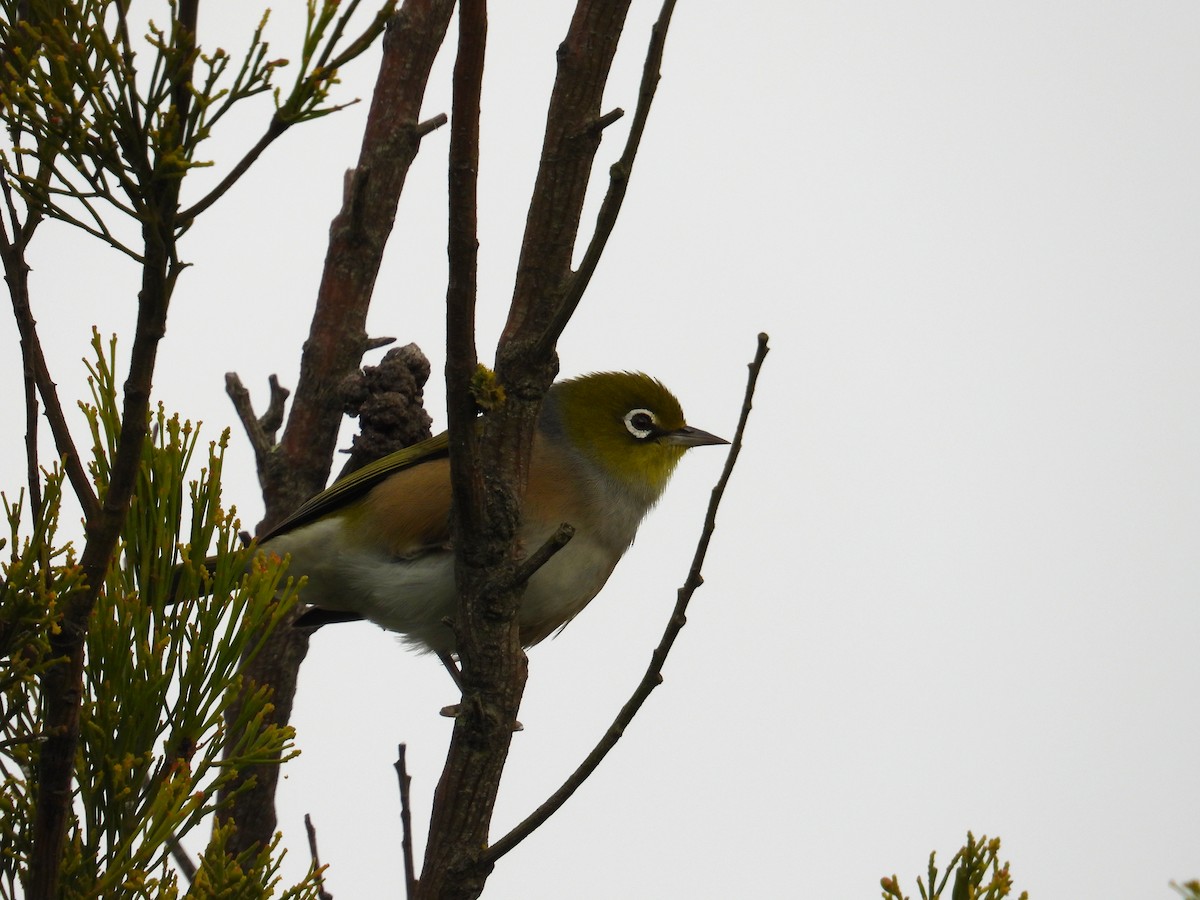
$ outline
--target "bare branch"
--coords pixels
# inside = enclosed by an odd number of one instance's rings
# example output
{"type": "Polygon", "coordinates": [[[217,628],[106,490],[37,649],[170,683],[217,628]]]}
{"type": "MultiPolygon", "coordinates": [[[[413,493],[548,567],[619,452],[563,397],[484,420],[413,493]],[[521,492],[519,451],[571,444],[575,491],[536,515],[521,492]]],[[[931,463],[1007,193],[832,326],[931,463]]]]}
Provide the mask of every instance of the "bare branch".
{"type": "Polygon", "coordinates": [[[571,313],[563,311],[564,293],[570,282],[571,268],[584,200],[602,135],[600,104],[630,3],[579,0],[568,34],[558,49],[558,75],[551,99],[538,174],[532,194],[514,288],[513,300],[497,356],[497,372],[511,389],[504,352],[527,353],[533,358],[548,358],[571,313]]]}
{"type": "MultiPolygon", "coordinates": [[[[419,114],[432,64],[446,33],[454,0],[407,0],[388,22],[382,43],[383,53],[357,165],[341,209],[331,224],[328,252],[287,426],[259,474],[267,513],[260,529],[279,521],[325,486],[333,459],[343,412],[342,382],[358,368],[368,340],[365,331],[366,313],[407,173],[420,145],[419,114]]],[[[244,671],[248,682],[271,685],[274,699],[273,722],[289,721],[299,667],[307,651],[309,632],[284,626],[272,631],[265,647],[244,671]]],[[[269,842],[276,829],[274,796],[279,767],[268,764],[242,772],[241,777],[254,783],[237,785],[228,816],[239,824],[229,846],[232,854],[269,842]]]]}
{"type": "Polygon", "coordinates": [[[272,118],[265,132],[259,139],[233,167],[217,185],[196,203],[182,211],[179,218],[185,227],[200,214],[209,208],[231,188],[257,160],[268,147],[294,123],[284,121],[277,113],[272,118]]]}
{"type": "MultiPolygon", "coordinates": [[[[452,679],[456,687],[461,694],[464,689],[461,672],[452,654],[444,651],[435,651],[435,653],[445,669],[452,679]]],[[[450,617],[446,617],[442,623],[452,630],[454,629],[454,622],[450,617]]],[[[445,715],[444,709],[442,714],[445,715]]]]}
{"type": "MultiPolygon", "coordinates": [[[[91,521],[98,512],[99,504],[70,430],[43,352],[37,326],[30,305],[28,285],[29,268],[24,255],[24,246],[32,231],[28,219],[19,239],[10,240],[4,233],[0,249],[20,340],[23,365],[27,378],[31,377],[36,383],[56,447],[65,471],[83,511],[85,519],[91,521]]],[[[37,460],[31,458],[28,462],[36,475],[37,460]]]]}
{"type": "Polygon", "coordinates": [[[42,497],[38,447],[38,419],[39,405],[37,393],[36,378],[31,361],[22,341],[22,359],[23,381],[26,415],[26,448],[27,478],[30,495],[30,507],[36,519],[36,511],[40,509],[42,497]]]}
{"type": "Polygon", "coordinates": [[[450,469],[453,497],[451,527],[458,592],[455,627],[458,656],[461,663],[462,702],[456,706],[457,718],[449,753],[435,792],[418,898],[477,897],[488,874],[474,866],[481,848],[486,845],[487,830],[526,672],[513,618],[485,633],[480,624],[484,580],[491,573],[496,549],[505,545],[504,538],[488,543],[489,500],[482,473],[472,385],[478,370],[474,325],[478,268],[477,204],[480,104],[487,31],[486,0],[463,0],[459,4],[458,42],[453,74],[453,94],[448,171],[448,251],[449,273],[446,301],[446,374],[450,469]],[[521,660],[497,678],[496,653],[488,651],[502,644],[500,667],[521,660]],[[476,785],[469,799],[461,793],[467,779],[476,785]],[[505,639],[497,640],[496,631],[504,631],[505,639]],[[463,563],[471,553],[473,566],[463,563]]]}
{"type": "Polygon", "coordinates": [[[446,299],[448,426],[455,518],[466,535],[477,531],[484,488],[477,458],[475,419],[476,406],[470,387],[479,365],[474,335],[478,269],[478,227],[477,206],[480,109],[487,26],[487,9],[485,0],[470,0],[460,5],[458,46],[453,75],[453,113],[448,160],[448,256],[449,274],[446,299]]]}
{"type": "Polygon", "coordinates": [[[409,167],[419,150],[419,115],[430,70],[447,28],[453,5],[452,0],[407,0],[389,22],[383,40],[383,55],[359,155],[342,208],[331,224],[329,247],[288,426],[280,440],[281,464],[292,487],[267,486],[269,517],[283,517],[324,485],[335,450],[342,412],[339,384],[358,368],[368,340],[365,333],[366,313],[409,167]]]}
{"type": "Polygon", "coordinates": [[[174,226],[173,213],[177,205],[178,181],[147,186],[160,218],[144,230],[146,248],[134,338],[122,403],[120,431],[105,498],[86,522],[87,539],[80,560],[84,586],[63,598],[61,630],[51,635],[51,652],[64,660],[46,671],[41,682],[46,704],[47,741],[42,751],[38,774],[39,799],[34,820],[28,896],[32,900],[52,900],[57,897],[61,858],[71,813],[71,784],[79,736],[85,638],[91,613],[104,582],[132,496],[147,429],[150,392],[158,348],[165,331],[167,307],[180,269],[173,243],[174,226]]]}
{"type": "Polygon", "coordinates": [[[455,628],[464,686],[446,763],[436,790],[424,866],[418,892],[419,897],[474,898],[482,891],[492,866],[485,856],[491,818],[527,675],[527,661],[520,645],[517,613],[524,588],[516,578],[515,544],[531,446],[541,402],[558,368],[552,342],[542,339],[558,305],[561,285],[566,281],[599,133],[593,128],[629,5],[625,0],[580,0],[558,54],[558,73],[550,101],[540,165],[530,203],[509,316],[497,348],[495,376],[477,372],[472,324],[474,289],[474,170],[477,158],[478,88],[486,23],[483,0],[460,4],[460,44],[456,62],[451,143],[451,262],[447,320],[447,390],[453,500],[452,534],[458,594],[455,628]],[[495,378],[505,391],[505,400],[476,427],[471,382],[476,375],[495,378]]]}
{"type": "Polygon", "coordinates": [[[686,621],[687,607],[695,591],[703,582],[701,570],[715,526],[717,511],[741,449],[759,373],[768,350],[768,336],[764,333],[759,335],[756,354],[749,366],[749,377],[736,433],[729,450],[724,470],[713,490],[699,541],[684,585],[679,589],[676,603],[659,643],[652,655],[650,664],[632,695],[595,747],[559,789],[523,821],[489,847],[485,854],[485,861],[493,863],[513,849],[555,813],[586,780],[617,743],[647,698],[662,681],[662,670],[669,652],[686,621]]]}
{"type": "Polygon", "coordinates": [[[404,862],[406,893],[407,900],[415,900],[417,885],[413,849],[410,798],[411,777],[406,769],[406,744],[400,743],[398,747],[398,757],[394,765],[398,775],[401,805],[402,841],[402,854],[404,862]]]}
{"type": "Polygon", "coordinates": [[[282,421],[285,400],[290,392],[279,384],[277,376],[270,375],[271,396],[267,413],[259,419],[255,414],[249,393],[236,373],[230,372],[225,375],[227,397],[229,396],[253,450],[260,473],[266,465],[269,454],[276,444],[275,434],[282,421]]]}
{"type": "Polygon", "coordinates": [[[523,559],[513,574],[515,585],[522,585],[527,583],[534,573],[544,565],[556,554],[568,544],[575,534],[575,528],[568,523],[562,523],[551,536],[532,554],[523,559]]]}
{"type": "Polygon", "coordinates": [[[318,872],[318,894],[319,900],[332,900],[332,895],[325,889],[321,863],[318,850],[316,830],[310,814],[305,813],[304,820],[306,834],[309,846],[312,871],[318,872]]]}
{"type": "MultiPolygon", "coordinates": [[[[0,249],[14,309],[22,304],[28,309],[28,267],[23,250],[28,237],[18,215],[12,191],[7,179],[0,178],[0,183],[9,217],[8,224],[0,218],[0,249]],[[13,237],[9,237],[10,225],[13,237]]],[[[23,381],[26,415],[26,462],[31,511],[38,511],[41,507],[42,491],[39,471],[37,375],[30,345],[21,339],[23,381]]],[[[32,222],[38,217],[31,213],[26,220],[32,222]]]]}
{"type": "Polygon", "coordinates": [[[366,352],[388,346],[396,342],[397,338],[388,336],[380,336],[382,337],[367,338],[364,352],[366,352]]]}
{"type": "Polygon", "coordinates": [[[625,115],[625,111],[621,108],[615,108],[609,112],[595,119],[590,126],[590,130],[594,132],[600,132],[620,120],[625,115]]]}
{"type": "Polygon", "coordinates": [[[194,883],[197,870],[196,863],[190,856],[177,837],[173,835],[167,841],[172,858],[178,868],[189,884],[194,883]]]}
{"type": "Polygon", "coordinates": [[[417,133],[418,137],[423,137],[447,124],[448,118],[445,113],[440,113],[435,116],[427,120],[420,122],[417,127],[417,133]]]}
{"type": "MultiPolygon", "coordinates": [[[[597,215],[596,227],[578,268],[570,277],[566,285],[561,305],[545,339],[552,341],[557,340],[577,307],[594,273],[617,220],[659,81],[666,37],[676,0],[664,0],[659,17],[653,27],[642,76],[637,104],[624,150],[620,158],[610,169],[610,184],[597,215]]],[[[602,128],[607,124],[602,116],[597,125],[602,128]]]]}
{"type": "Polygon", "coordinates": [[[286,401],[291,391],[281,386],[277,375],[273,374],[268,377],[270,393],[268,409],[260,419],[259,423],[264,432],[273,439],[275,434],[282,425],[286,401]]]}

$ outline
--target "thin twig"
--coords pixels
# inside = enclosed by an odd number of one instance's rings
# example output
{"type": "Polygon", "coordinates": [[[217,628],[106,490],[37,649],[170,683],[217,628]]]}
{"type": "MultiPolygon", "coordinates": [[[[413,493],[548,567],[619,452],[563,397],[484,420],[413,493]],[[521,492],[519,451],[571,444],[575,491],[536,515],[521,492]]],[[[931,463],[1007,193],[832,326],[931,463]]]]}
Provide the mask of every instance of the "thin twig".
{"type": "Polygon", "coordinates": [[[87,520],[92,521],[100,509],[98,501],[69,428],[58,393],[43,352],[36,321],[32,313],[28,291],[28,267],[24,255],[24,248],[27,235],[23,235],[21,243],[4,241],[4,267],[19,333],[24,366],[36,381],[44,412],[65,471],[87,520]]]}
{"type": "Polygon", "coordinates": [[[310,851],[312,871],[316,874],[318,885],[318,897],[322,900],[333,900],[332,894],[325,889],[322,868],[318,852],[316,831],[310,815],[306,813],[304,817],[305,828],[310,851]]]}
{"type": "Polygon", "coordinates": [[[758,377],[764,359],[768,351],[768,336],[764,332],[758,336],[757,352],[749,367],[749,376],[739,423],[721,476],[713,490],[699,541],[685,583],[678,591],[676,603],[658,646],[653,652],[649,666],[633,693],[603,736],[582,763],[546,801],[507,834],[490,845],[484,859],[491,864],[513,849],[556,812],[594,771],[623,735],[625,730],[650,694],[662,681],[662,669],[670,650],[686,621],[686,611],[692,595],[702,582],[701,570],[715,526],[717,511],[740,451],[758,377]]]}
{"type": "MultiPolygon", "coordinates": [[[[27,476],[31,509],[35,518],[40,510],[42,498],[38,446],[38,416],[39,408],[36,373],[27,342],[21,340],[23,381],[26,413],[26,450],[27,476]]],[[[9,215],[13,236],[10,241],[7,224],[0,218],[0,251],[3,255],[7,274],[10,267],[18,273],[16,280],[9,274],[7,279],[15,304],[17,293],[27,293],[27,279],[28,267],[25,263],[21,238],[23,229],[17,213],[8,179],[0,178],[4,198],[9,215]]]]}
{"type": "Polygon", "coordinates": [[[157,229],[146,231],[146,250],[134,337],[121,403],[120,426],[107,492],[85,524],[87,539],[79,559],[82,585],[63,598],[60,630],[51,635],[51,653],[63,657],[63,663],[47,669],[40,678],[48,739],[39,761],[37,787],[39,801],[34,815],[27,896],[32,900],[51,900],[59,896],[60,867],[70,821],[71,785],[79,743],[84,667],[84,645],[92,612],[114,554],[136,483],[146,435],[151,387],[159,345],[164,334],[170,298],[181,267],[172,242],[172,215],[177,206],[178,184],[146,186],[162,217],[157,229]]]}
{"type": "Polygon", "coordinates": [[[179,221],[185,224],[190,222],[220,199],[245,173],[253,165],[266,149],[294,123],[285,121],[277,113],[271,119],[265,132],[259,139],[231,169],[221,181],[202,198],[179,214],[179,221]]]}
{"type": "Polygon", "coordinates": [[[401,805],[402,843],[402,853],[405,871],[406,899],[411,900],[415,898],[417,884],[413,851],[410,797],[411,776],[406,771],[406,744],[400,743],[398,747],[398,757],[394,765],[398,775],[401,805]]]}
{"type": "MultiPolygon", "coordinates": [[[[652,28],[636,106],[622,155],[610,169],[609,187],[598,211],[595,229],[577,270],[569,276],[564,287],[564,296],[551,326],[543,340],[552,343],[561,335],[579,303],[594,273],[618,218],[661,74],[666,37],[675,5],[675,0],[664,0],[659,16],[652,28]]],[[[596,119],[594,127],[601,131],[624,113],[618,109],[596,119]]]]}
{"type": "MultiPolygon", "coordinates": [[[[514,586],[524,584],[575,536],[575,528],[567,523],[562,523],[556,530],[534,553],[522,560],[512,574],[511,581],[514,586]]],[[[461,693],[464,689],[461,670],[450,652],[440,650],[435,653],[461,693]]],[[[453,619],[445,618],[443,623],[453,630],[455,626],[453,619]]],[[[457,706],[446,709],[455,709],[457,706]]]]}
{"type": "Polygon", "coordinates": [[[178,868],[189,884],[194,883],[197,870],[196,864],[188,854],[176,835],[172,834],[167,841],[170,852],[178,868]]]}
{"type": "Polygon", "coordinates": [[[556,554],[567,545],[576,533],[576,529],[568,523],[562,523],[550,537],[533,553],[520,562],[513,574],[513,585],[520,585],[525,583],[544,565],[556,554]]]}
{"type": "MultiPolygon", "coordinates": [[[[323,46],[316,69],[306,74],[303,70],[297,75],[299,79],[290,96],[283,102],[281,110],[288,110],[304,90],[311,91],[312,80],[316,78],[318,70],[334,71],[344,66],[364,52],[380,34],[394,11],[395,3],[389,4],[379,10],[370,24],[346,48],[331,59],[330,54],[343,35],[347,24],[357,6],[356,2],[348,5],[323,46]]],[[[259,139],[208,194],[179,214],[179,220],[185,227],[197,216],[226,194],[271,144],[293,125],[305,119],[301,117],[292,117],[278,110],[272,117],[264,133],[259,139]]],[[[348,103],[324,108],[317,114],[325,114],[352,105],[348,103]]]]}
{"type": "MultiPolygon", "coordinates": [[[[454,682],[457,689],[461,693],[464,688],[461,671],[452,653],[436,649],[435,653],[454,682]]],[[[453,621],[447,617],[444,621],[449,627],[453,627],[453,621]]]]}
{"type": "Polygon", "coordinates": [[[280,386],[276,375],[270,375],[271,397],[267,412],[260,418],[255,413],[248,390],[244,386],[237,373],[226,373],[226,392],[230,399],[250,443],[260,470],[265,465],[267,457],[275,446],[275,433],[282,421],[284,402],[289,394],[288,390],[280,386]]]}

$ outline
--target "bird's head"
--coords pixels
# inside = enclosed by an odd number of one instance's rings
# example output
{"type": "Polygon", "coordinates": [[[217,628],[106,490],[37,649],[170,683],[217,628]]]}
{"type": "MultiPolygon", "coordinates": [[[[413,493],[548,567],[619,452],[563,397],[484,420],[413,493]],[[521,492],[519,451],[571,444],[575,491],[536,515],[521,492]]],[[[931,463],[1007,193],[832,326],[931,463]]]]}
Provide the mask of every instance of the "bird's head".
{"type": "Polygon", "coordinates": [[[553,439],[561,440],[591,463],[607,478],[621,484],[651,504],[659,497],[684,451],[693,446],[727,444],[726,440],[687,425],[678,399],[660,382],[640,372],[604,372],[556,382],[546,396],[541,428],[553,439]]]}

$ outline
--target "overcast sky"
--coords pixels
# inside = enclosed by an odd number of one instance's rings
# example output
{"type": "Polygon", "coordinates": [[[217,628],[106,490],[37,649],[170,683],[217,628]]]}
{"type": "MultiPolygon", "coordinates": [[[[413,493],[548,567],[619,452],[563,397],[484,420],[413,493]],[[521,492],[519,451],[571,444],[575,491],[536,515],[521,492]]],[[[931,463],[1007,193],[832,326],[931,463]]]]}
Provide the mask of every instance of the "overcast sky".
{"type": "MultiPolygon", "coordinates": [[[[660,377],[679,395],[692,425],[731,436],[757,332],[769,331],[773,350],[704,576],[661,686],[605,764],[556,818],[498,865],[485,896],[498,899],[877,897],[879,877],[897,872],[911,894],[931,849],[948,859],[969,830],[1001,837],[1018,886],[1037,898],[1172,898],[1167,881],[1200,877],[1200,651],[1200,5],[1184,2],[825,2],[740,4],[680,2],[669,37],[661,87],[621,220],[589,294],[559,345],[563,374],[638,368],[660,377]]],[[[360,137],[365,104],[291,132],[191,234],[156,384],[157,398],[216,433],[233,425],[225,492],[251,528],[262,513],[252,456],[223,391],[223,372],[237,370],[263,409],[269,373],[294,386],[329,227],[360,137]]],[[[320,631],[302,674],[295,720],[302,756],[285,770],[280,809],[292,876],[307,862],[302,815],[312,813],[335,898],[395,897],[402,881],[395,746],[408,741],[419,846],[451,726],[437,711],[457,698],[436,660],[412,655],[373,625],[320,631]]],[[[709,447],[692,452],[605,591],[560,637],[530,651],[530,680],[494,824],[497,837],[546,797],[599,737],[640,677],[683,579],[722,453],[709,447]]],[[[488,358],[506,311],[555,59],[571,3],[493,3],[482,128],[479,348],[488,358]]],[[[428,408],[442,426],[445,129],[428,137],[412,173],[369,323],[372,333],[420,343],[434,363],[428,408]]],[[[82,363],[91,326],[130,335],[137,272],[48,226],[35,252],[32,290],[57,380],[66,400],[84,396],[82,363]]],[[[637,2],[605,105],[631,109],[654,4],[637,2]]],[[[244,47],[256,3],[207,3],[201,10],[201,42],[244,47]]],[[[271,110],[264,102],[211,150],[221,171],[253,139],[271,110]]],[[[291,56],[299,4],[278,4],[272,55],[291,56]]],[[[345,71],[342,98],[369,97],[377,55],[345,71]]],[[[443,54],[427,99],[427,115],[449,110],[449,54],[443,54]]],[[[6,490],[24,482],[17,427],[0,458],[6,490]]],[[[620,123],[606,133],[602,174],[625,137],[620,123]]],[[[19,384],[17,353],[3,354],[3,384],[19,384]]],[[[7,421],[19,421],[19,396],[0,396],[7,421]]],[[[11,321],[2,322],[0,340],[15,349],[11,321]]]]}

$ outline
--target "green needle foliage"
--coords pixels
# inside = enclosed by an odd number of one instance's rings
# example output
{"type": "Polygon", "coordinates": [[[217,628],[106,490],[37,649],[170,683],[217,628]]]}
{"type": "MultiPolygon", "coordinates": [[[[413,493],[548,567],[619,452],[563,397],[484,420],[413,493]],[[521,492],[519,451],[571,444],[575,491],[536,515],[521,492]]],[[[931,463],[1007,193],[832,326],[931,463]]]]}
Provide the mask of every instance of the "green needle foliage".
{"type": "MultiPolygon", "coordinates": [[[[178,839],[210,818],[227,797],[217,798],[243,767],[294,755],[292,730],[265,722],[271,698],[265,689],[244,695],[236,717],[226,717],[241,689],[240,669],[295,600],[291,585],[281,588],[281,569],[239,546],[237,512],[221,506],[220,476],[226,437],[210,445],[198,478],[186,480],[199,443],[194,428],[159,408],[152,416],[130,512],[88,634],[74,810],[61,883],[61,897],[173,898],[182,892],[170,855],[178,839]],[[207,548],[216,546],[216,556],[205,561],[207,548]]],[[[49,472],[43,501],[24,534],[22,504],[5,502],[13,550],[3,564],[3,605],[0,615],[0,769],[4,777],[0,803],[0,898],[19,897],[29,851],[41,704],[37,674],[50,664],[48,636],[56,596],[71,588],[78,576],[70,543],[59,536],[61,473],[49,472]]],[[[228,826],[214,832],[191,887],[191,896],[265,897],[278,886],[279,842],[234,860],[225,854],[228,826]]],[[[102,497],[119,427],[114,343],[105,351],[97,334],[92,341],[97,355],[89,367],[92,402],[82,406],[94,439],[91,473],[102,497]]],[[[317,897],[316,872],[280,896],[317,897]]]]}
{"type": "Polygon", "coordinates": [[[347,26],[362,0],[308,0],[307,25],[293,82],[287,90],[277,85],[277,74],[290,60],[271,57],[264,33],[269,13],[264,14],[238,63],[221,47],[205,53],[181,13],[182,0],[160,3],[167,25],[135,25],[128,20],[129,0],[85,0],[66,4],[57,0],[0,0],[0,110],[11,144],[0,164],[31,211],[73,224],[140,262],[145,258],[136,236],[120,223],[129,218],[143,228],[161,226],[163,185],[177,185],[194,167],[214,165],[200,155],[201,144],[213,135],[213,127],[238,103],[268,91],[274,96],[275,110],[262,136],[205,197],[171,216],[172,240],[190,229],[196,215],[224,194],[273,140],[294,125],[344,108],[330,101],[330,89],[338,83],[338,70],[373,44],[395,8],[395,0],[382,3],[360,35],[347,37],[347,26]],[[144,27],[140,41],[133,30],[144,27]]]}
{"type": "MultiPolygon", "coordinates": [[[[193,896],[262,897],[278,890],[279,842],[227,854],[231,827],[217,828],[198,863],[171,863],[181,838],[254,782],[236,777],[248,767],[276,763],[292,754],[291,729],[271,723],[268,692],[243,688],[241,673],[291,602],[277,564],[253,563],[237,542],[235,513],[220,504],[220,473],[226,437],[210,446],[199,478],[186,479],[199,445],[192,425],[149,405],[157,349],[183,262],[179,241],[202,212],[227,193],[272,142],[292,126],[342,108],[330,98],[341,68],[373,44],[396,8],[395,0],[367,0],[364,25],[352,34],[348,25],[363,0],[308,0],[306,33],[294,56],[294,79],[281,86],[279,73],[292,64],[268,50],[265,12],[239,59],[197,42],[198,0],[162,0],[142,6],[123,0],[0,0],[0,253],[21,338],[23,368],[38,394],[27,393],[29,490],[3,502],[8,524],[0,596],[0,897],[176,897],[185,873],[193,896]],[[90,402],[82,407],[93,443],[89,470],[84,472],[53,377],[45,363],[29,288],[26,252],[41,223],[49,217],[79,228],[136,261],[142,270],[137,323],[124,385],[115,379],[115,350],[94,339],[90,402]],[[184,203],[186,177],[196,168],[212,165],[202,147],[234,106],[264,93],[275,99],[260,136],[199,195],[184,203]],[[39,471],[36,422],[41,405],[64,465],[39,471]],[[84,512],[84,529],[62,529],[64,476],[84,512]],[[130,8],[147,9],[151,20],[132,21],[130,8]]],[[[317,896],[315,874],[283,896],[317,896]]]]}
{"type": "MultiPolygon", "coordinates": [[[[930,853],[927,871],[927,883],[918,875],[917,882],[922,900],[934,900],[945,897],[949,900],[997,900],[1010,895],[1013,889],[1008,863],[999,864],[1000,839],[983,836],[978,840],[968,831],[966,844],[952,858],[947,870],[940,875],[935,862],[936,853],[930,853]],[[953,873],[953,882],[949,895],[944,894],[953,873]]],[[[896,875],[881,879],[882,897],[886,900],[911,900],[901,890],[896,875]]],[[[1028,892],[1021,892],[1018,900],[1028,900],[1028,892]]]]}

